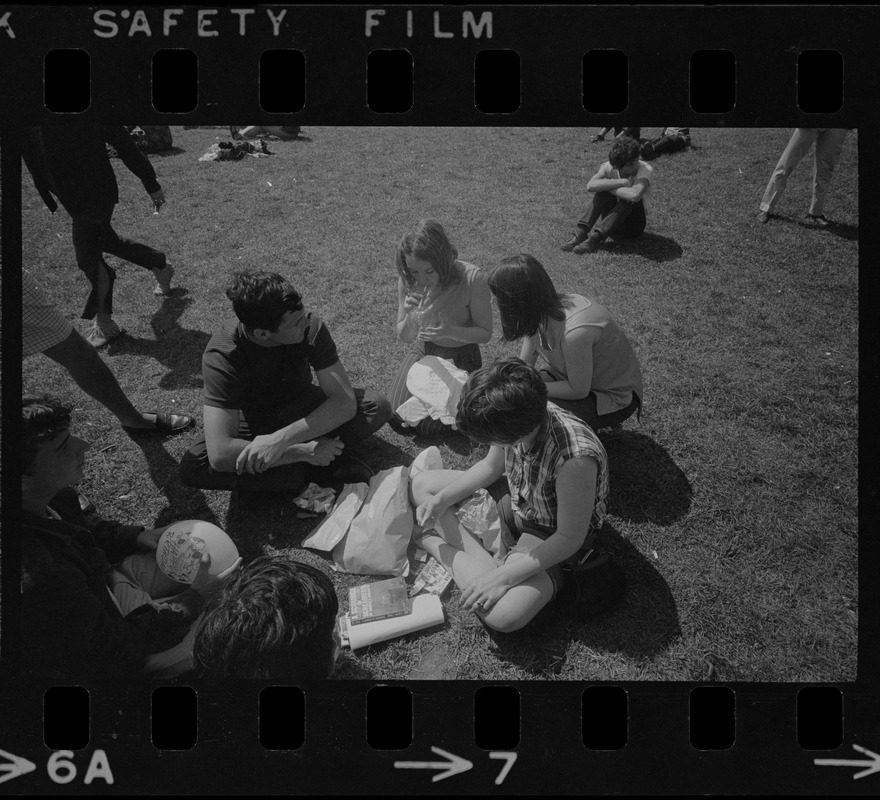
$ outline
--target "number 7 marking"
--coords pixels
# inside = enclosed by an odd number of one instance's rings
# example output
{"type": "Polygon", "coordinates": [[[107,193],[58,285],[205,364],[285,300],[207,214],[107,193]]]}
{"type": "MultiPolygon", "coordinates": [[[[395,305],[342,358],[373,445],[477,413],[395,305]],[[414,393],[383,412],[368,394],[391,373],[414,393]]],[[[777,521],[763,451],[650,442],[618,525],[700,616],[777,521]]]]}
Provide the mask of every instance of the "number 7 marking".
{"type": "Polygon", "coordinates": [[[504,759],[506,761],[495,781],[495,785],[500,785],[504,780],[512,767],[518,756],[518,753],[505,751],[497,751],[488,753],[491,759],[504,759]]]}

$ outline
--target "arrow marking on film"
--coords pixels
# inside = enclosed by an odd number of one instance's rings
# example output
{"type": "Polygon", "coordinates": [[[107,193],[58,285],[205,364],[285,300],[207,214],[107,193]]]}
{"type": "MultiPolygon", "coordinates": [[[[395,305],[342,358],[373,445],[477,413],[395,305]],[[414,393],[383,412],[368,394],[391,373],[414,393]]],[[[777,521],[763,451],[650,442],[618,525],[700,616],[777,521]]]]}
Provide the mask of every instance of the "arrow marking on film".
{"type": "Polygon", "coordinates": [[[858,745],[854,744],[852,746],[854,750],[869,756],[871,760],[828,759],[814,759],[814,764],[818,765],[837,766],[851,766],[868,767],[868,768],[853,775],[853,779],[857,779],[876,772],[880,772],[880,755],[858,745]]]}
{"type": "Polygon", "coordinates": [[[437,755],[443,756],[448,761],[437,761],[433,762],[427,761],[398,761],[394,763],[395,768],[416,769],[441,769],[445,771],[432,776],[432,783],[471,769],[473,765],[471,762],[432,745],[431,750],[437,755]]]}
{"type": "Polygon", "coordinates": [[[36,770],[35,764],[24,758],[12,754],[0,749],[0,758],[6,759],[6,763],[0,763],[0,783],[4,782],[36,770]]]}

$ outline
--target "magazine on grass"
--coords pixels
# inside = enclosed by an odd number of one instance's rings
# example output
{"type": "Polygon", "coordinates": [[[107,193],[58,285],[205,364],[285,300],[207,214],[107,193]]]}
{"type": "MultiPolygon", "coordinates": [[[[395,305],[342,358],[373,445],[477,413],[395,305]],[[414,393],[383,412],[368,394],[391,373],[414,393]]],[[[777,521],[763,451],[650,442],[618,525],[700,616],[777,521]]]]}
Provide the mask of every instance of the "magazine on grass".
{"type": "Polygon", "coordinates": [[[367,622],[405,615],[412,612],[407,601],[407,587],[405,581],[402,577],[398,577],[357,586],[349,588],[349,617],[352,625],[359,625],[367,622]]]}
{"type": "Polygon", "coordinates": [[[406,615],[352,625],[348,613],[339,618],[339,631],[343,644],[354,650],[421,630],[444,622],[444,614],[441,600],[436,594],[424,594],[408,600],[410,612],[406,615]]]}

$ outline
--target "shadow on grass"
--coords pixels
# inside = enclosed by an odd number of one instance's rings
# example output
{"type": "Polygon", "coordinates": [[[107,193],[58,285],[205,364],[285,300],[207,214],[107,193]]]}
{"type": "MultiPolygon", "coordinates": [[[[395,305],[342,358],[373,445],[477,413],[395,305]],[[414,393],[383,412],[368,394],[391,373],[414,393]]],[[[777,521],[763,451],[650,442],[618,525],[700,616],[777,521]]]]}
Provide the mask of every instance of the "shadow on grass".
{"type": "Polygon", "coordinates": [[[858,241],[858,237],[859,230],[858,226],[842,223],[833,223],[831,227],[825,228],[821,228],[808,222],[804,219],[787,216],[772,215],[771,220],[775,222],[790,224],[818,234],[824,234],[833,235],[851,241],[858,241]]]}
{"type": "Polygon", "coordinates": [[[155,153],[149,154],[155,157],[162,158],[172,157],[183,154],[187,152],[185,149],[176,146],[172,146],[170,149],[163,151],[155,153]]]}
{"type": "Polygon", "coordinates": [[[168,504],[160,513],[153,524],[157,527],[183,519],[198,519],[210,522],[222,527],[206,501],[202,491],[183,486],[178,477],[178,462],[166,450],[161,438],[136,433],[131,438],[143,452],[150,476],[153,482],[166,497],[168,504]]]}
{"type": "Polygon", "coordinates": [[[623,429],[615,431],[602,432],[599,437],[608,453],[610,487],[607,502],[608,513],[635,523],[650,522],[661,525],[669,525],[686,515],[691,507],[693,491],[687,478],[665,449],[647,435],[632,430],[623,429]]]}
{"type": "MultiPolygon", "coordinates": [[[[593,619],[582,621],[549,605],[525,628],[512,634],[489,633],[497,648],[497,656],[537,676],[560,675],[566,667],[566,653],[571,641],[576,640],[599,653],[621,653],[631,657],[652,657],[665,650],[682,634],[676,604],[667,582],[655,567],[611,526],[606,523],[598,535],[603,549],[615,559],[625,572],[627,587],[623,599],[616,609],[593,619]]],[[[605,679],[606,675],[595,675],[590,678],[605,679]]]]}
{"type": "Polygon", "coordinates": [[[671,261],[681,258],[683,251],[680,245],[672,239],[650,232],[645,232],[634,238],[619,237],[606,244],[605,248],[608,252],[633,254],[659,263],[671,261]]]}
{"type": "Polygon", "coordinates": [[[181,328],[178,321],[182,314],[195,301],[182,286],[172,289],[172,295],[166,298],[151,319],[151,326],[157,338],[150,340],[137,338],[128,334],[110,343],[107,348],[109,356],[120,353],[149,356],[170,370],[160,378],[159,386],[164,389],[202,387],[201,358],[211,334],[201,331],[181,328]]]}

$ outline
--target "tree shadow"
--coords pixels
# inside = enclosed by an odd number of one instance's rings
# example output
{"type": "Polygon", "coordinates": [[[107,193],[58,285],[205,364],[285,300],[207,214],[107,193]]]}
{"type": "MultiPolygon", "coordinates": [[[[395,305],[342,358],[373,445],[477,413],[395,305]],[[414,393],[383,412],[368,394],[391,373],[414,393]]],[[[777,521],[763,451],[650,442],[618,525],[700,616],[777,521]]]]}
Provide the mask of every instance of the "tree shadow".
{"type": "Polygon", "coordinates": [[[607,244],[605,249],[610,252],[617,252],[637,255],[658,263],[672,261],[682,257],[683,251],[680,245],[672,239],[647,231],[636,237],[617,237],[607,244]]]}
{"type": "Polygon", "coordinates": [[[219,525],[214,513],[208,504],[202,491],[184,486],[180,481],[178,475],[178,462],[167,451],[161,438],[145,434],[129,435],[142,451],[153,483],[166,496],[167,504],[154,521],[155,528],[183,519],[199,519],[219,525]]]}
{"type": "Polygon", "coordinates": [[[496,645],[498,657],[538,677],[561,674],[566,665],[566,652],[572,640],[583,642],[592,649],[606,653],[620,653],[633,657],[651,657],[667,649],[681,634],[681,630],[676,603],[667,582],[655,567],[610,525],[606,523],[598,534],[601,546],[621,567],[626,577],[627,587],[620,605],[613,610],[592,619],[581,621],[570,612],[563,612],[551,602],[522,630],[509,634],[502,634],[490,630],[489,635],[496,645]]]}
{"type": "Polygon", "coordinates": [[[141,339],[128,334],[113,341],[107,347],[108,355],[124,354],[144,355],[156,360],[170,370],[161,377],[158,384],[162,389],[198,388],[202,387],[201,359],[210,335],[202,331],[182,328],[178,321],[187,307],[194,302],[185,288],[179,287],[172,290],[172,294],[164,299],[161,306],[153,316],[150,323],[155,335],[155,339],[141,339]]]}
{"type": "Polygon", "coordinates": [[[635,523],[651,522],[660,525],[669,525],[686,515],[691,507],[693,490],[685,474],[675,463],[667,451],[648,435],[632,430],[621,429],[601,432],[599,437],[608,455],[610,488],[607,503],[608,513],[635,523]]]}

